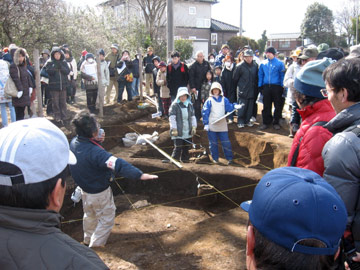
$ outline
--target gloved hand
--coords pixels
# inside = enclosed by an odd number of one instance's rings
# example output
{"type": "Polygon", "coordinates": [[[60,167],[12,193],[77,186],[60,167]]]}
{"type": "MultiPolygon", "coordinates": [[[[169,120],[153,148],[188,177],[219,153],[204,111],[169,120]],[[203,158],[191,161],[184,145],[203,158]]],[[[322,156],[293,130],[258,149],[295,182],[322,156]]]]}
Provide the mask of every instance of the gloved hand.
{"type": "Polygon", "coordinates": [[[178,135],[178,130],[177,129],[174,129],[170,130],[170,135],[174,137],[177,137],[178,135]]]}
{"type": "Polygon", "coordinates": [[[243,104],[238,104],[234,105],[235,110],[236,109],[239,109],[243,107],[243,104]]]}
{"type": "Polygon", "coordinates": [[[17,96],[17,98],[21,98],[23,94],[23,91],[18,91],[17,96]]]}
{"type": "Polygon", "coordinates": [[[209,131],[209,125],[205,125],[204,128],[205,131],[209,131]]]}
{"type": "Polygon", "coordinates": [[[29,87],[29,96],[31,96],[33,91],[33,88],[31,87],[29,87]]]}
{"type": "Polygon", "coordinates": [[[196,133],[196,127],[192,127],[191,134],[193,137],[196,133]]]}

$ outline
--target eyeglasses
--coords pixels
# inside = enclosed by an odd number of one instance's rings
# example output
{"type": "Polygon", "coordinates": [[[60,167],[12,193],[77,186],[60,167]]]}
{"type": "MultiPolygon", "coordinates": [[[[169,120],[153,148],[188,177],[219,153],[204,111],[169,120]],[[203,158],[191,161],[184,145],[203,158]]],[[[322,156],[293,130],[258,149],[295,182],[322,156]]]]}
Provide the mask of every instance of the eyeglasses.
{"type": "Polygon", "coordinates": [[[328,97],[328,90],[326,89],[321,89],[320,91],[323,96],[324,97],[328,97]]]}

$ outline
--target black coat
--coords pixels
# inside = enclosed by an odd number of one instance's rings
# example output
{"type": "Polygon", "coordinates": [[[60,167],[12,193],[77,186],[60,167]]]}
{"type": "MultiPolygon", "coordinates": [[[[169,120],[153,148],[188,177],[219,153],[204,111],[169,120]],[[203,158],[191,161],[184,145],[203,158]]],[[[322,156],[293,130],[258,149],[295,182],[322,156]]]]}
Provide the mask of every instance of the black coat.
{"type": "Polygon", "coordinates": [[[140,74],[139,76],[139,59],[136,58],[132,61],[133,67],[132,69],[134,78],[139,78],[140,74]]]}
{"type": "Polygon", "coordinates": [[[167,76],[166,74],[167,85],[170,90],[170,95],[172,96],[176,96],[179,87],[187,87],[188,82],[189,80],[188,69],[187,65],[182,62],[181,62],[178,68],[176,70],[173,66],[173,64],[168,65],[167,68],[167,76]]]}
{"type": "Polygon", "coordinates": [[[237,86],[237,98],[246,99],[254,99],[257,97],[258,93],[258,66],[255,61],[250,65],[243,61],[243,62],[237,65],[233,75],[233,78],[237,86]]]}
{"type": "Polygon", "coordinates": [[[145,68],[145,73],[152,73],[153,70],[155,66],[154,67],[153,61],[152,61],[155,56],[154,54],[150,55],[152,56],[148,55],[147,56],[143,58],[143,64],[145,68]]]}
{"type": "Polygon", "coordinates": [[[30,87],[35,88],[35,86],[32,81],[30,77],[31,76],[27,68],[26,63],[19,63],[19,53],[21,49],[17,49],[14,54],[13,58],[13,62],[10,66],[10,76],[14,82],[16,86],[18,91],[23,91],[23,95],[19,98],[15,97],[12,98],[12,102],[14,107],[21,107],[30,106],[30,102],[29,89],[30,87]]]}
{"type": "Polygon", "coordinates": [[[68,79],[68,75],[70,71],[69,67],[65,59],[64,55],[58,47],[54,47],[51,53],[51,59],[47,61],[45,67],[44,67],[49,76],[49,83],[47,87],[48,90],[52,90],[59,91],[65,90],[66,92],[66,89],[69,83],[68,79]],[[60,52],[61,54],[60,60],[56,60],[54,57],[55,52],[60,52]]]}
{"type": "Polygon", "coordinates": [[[154,93],[158,94],[158,97],[160,97],[160,86],[158,86],[156,82],[157,76],[157,72],[158,74],[159,69],[155,67],[153,70],[153,81],[154,93]]]}
{"type": "Polygon", "coordinates": [[[221,75],[221,79],[220,82],[223,88],[223,90],[224,96],[228,98],[231,103],[235,102],[237,101],[236,96],[236,84],[233,79],[233,74],[235,67],[235,65],[233,65],[233,67],[231,71],[224,67],[221,75]]]}
{"type": "Polygon", "coordinates": [[[210,70],[211,70],[210,66],[208,62],[204,60],[202,64],[201,64],[197,61],[196,61],[190,66],[189,71],[189,79],[190,89],[192,89],[194,88],[198,90],[201,90],[202,84],[205,81],[206,77],[206,73],[210,70]]]}

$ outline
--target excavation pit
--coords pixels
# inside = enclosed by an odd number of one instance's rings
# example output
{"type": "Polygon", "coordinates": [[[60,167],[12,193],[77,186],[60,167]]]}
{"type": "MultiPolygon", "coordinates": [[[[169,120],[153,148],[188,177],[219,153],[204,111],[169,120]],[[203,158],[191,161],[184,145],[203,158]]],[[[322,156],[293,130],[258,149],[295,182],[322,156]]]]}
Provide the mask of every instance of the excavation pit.
{"type": "MultiPolygon", "coordinates": [[[[169,136],[169,125],[167,121],[143,117],[126,122],[125,120],[101,123],[106,133],[105,149],[117,156],[123,158],[139,168],[144,172],[158,174],[159,180],[143,181],[118,178],[111,184],[117,209],[114,227],[105,248],[95,250],[111,269],[167,269],[244,269],[247,214],[238,207],[241,202],[251,199],[255,186],[260,178],[270,169],[285,165],[289,146],[287,136],[270,133],[257,132],[255,127],[238,130],[235,125],[229,125],[229,134],[234,155],[234,166],[227,166],[220,148],[220,164],[212,164],[209,154],[207,135],[202,126],[198,125],[198,135],[194,137],[195,148],[190,151],[191,157],[190,163],[183,163],[183,169],[177,168],[174,164],[161,162],[166,158],[149,145],[135,145],[129,148],[124,146],[122,139],[126,133],[135,132],[150,134],[157,130],[160,138],[154,143],[171,156],[173,144],[169,136]],[[142,204],[142,207],[133,209],[132,205],[142,204]],[[205,189],[198,189],[199,185],[205,189]]],[[[70,199],[73,186],[70,179],[68,191],[62,212],[65,222],[62,226],[62,230],[79,241],[83,240],[82,224],[81,219],[83,214],[81,203],[74,206],[70,199]]]]}

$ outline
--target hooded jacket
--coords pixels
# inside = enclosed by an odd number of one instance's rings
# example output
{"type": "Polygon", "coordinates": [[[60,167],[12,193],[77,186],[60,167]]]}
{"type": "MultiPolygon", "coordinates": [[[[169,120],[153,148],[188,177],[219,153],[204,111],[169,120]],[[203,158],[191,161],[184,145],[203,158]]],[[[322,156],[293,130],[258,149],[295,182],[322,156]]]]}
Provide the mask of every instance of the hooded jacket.
{"type": "Polygon", "coordinates": [[[28,209],[0,206],[0,264],[2,270],[25,269],[33,270],[38,269],[47,269],[51,270],[62,269],[108,269],[95,252],[89,248],[81,244],[59,230],[61,218],[60,214],[53,211],[38,209],[28,209]]]}
{"type": "Polygon", "coordinates": [[[324,162],[325,171],[323,176],[326,181],[334,187],[344,202],[347,209],[348,217],[348,224],[351,229],[355,241],[355,245],[358,252],[360,251],[360,202],[359,198],[360,190],[360,138],[350,131],[360,124],[360,103],[358,102],[337,114],[335,117],[323,126],[335,134],[325,145],[322,151],[322,155],[324,162]]]}
{"type": "Polygon", "coordinates": [[[191,132],[191,127],[196,127],[197,125],[194,109],[191,100],[188,90],[185,86],[181,88],[180,87],[176,97],[176,98],[170,107],[169,112],[170,129],[177,129],[178,133],[178,138],[182,138],[186,139],[192,137],[191,132]],[[182,114],[182,109],[185,109],[183,108],[187,108],[188,116],[188,130],[189,134],[184,134],[184,129],[183,131],[184,126],[182,114]],[[185,103],[182,103],[179,98],[183,95],[187,95],[187,99],[185,103]]]}
{"type": "Polygon", "coordinates": [[[52,90],[59,91],[65,90],[66,92],[66,88],[68,84],[68,76],[70,72],[70,70],[66,61],[64,55],[59,47],[54,47],[52,50],[50,60],[47,61],[45,67],[44,67],[49,76],[49,83],[47,87],[48,90],[52,90]],[[56,60],[53,55],[58,51],[61,55],[60,60],[56,60]]]}
{"type": "Polygon", "coordinates": [[[230,102],[227,98],[223,96],[222,88],[220,83],[214,82],[211,87],[209,97],[205,102],[202,109],[203,123],[205,125],[209,125],[210,131],[221,132],[227,132],[228,128],[226,118],[224,118],[215,124],[211,124],[217,119],[214,119],[224,116],[228,112],[234,111],[234,104],[230,102]],[[219,96],[215,97],[212,93],[212,90],[216,88],[220,90],[219,96]],[[218,108],[220,108],[220,112],[218,108]]]}
{"type": "Polygon", "coordinates": [[[330,121],[335,116],[335,112],[330,103],[326,98],[324,100],[316,102],[315,104],[306,106],[305,108],[298,111],[303,120],[294,138],[288,157],[288,166],[290,166],[295,151],[299,144],[300,144],[297,161],[295,165],[297,167],[311,170],[322,176],[324,171],[324,163],[321,154],[324,144],[332,137],[332,133],[322,126],[312,126],[314,123],[322,121],[330,121]]]}
{"type": "Polygon", "coordinates": [[[42,52],[40,58],[39,56],[40,68],[41,70],[50,57],[51,54],[49,50],[48,49],[44,49],[42,52]],[[47,54],[48,56],[48,58],[44,58],[44,56],[42,55],[47,54]]]}
{"type": "Polygon", "coordinates": [[[21,107],[30,106],[30,100],[29,89],[30,87],[35,88],[35,86],[32,81],[28,72],[25,61],[23,63],[19,63],[19,59],[20,51],[23,49],[19,48],[14,52],[13,57],[13,62],[10,66],[10,75],[16,86],[18,91],[23,91],[23,95],[19,98],[15,97],[12,98],[12,102],[14,107],[21,107]]]}

